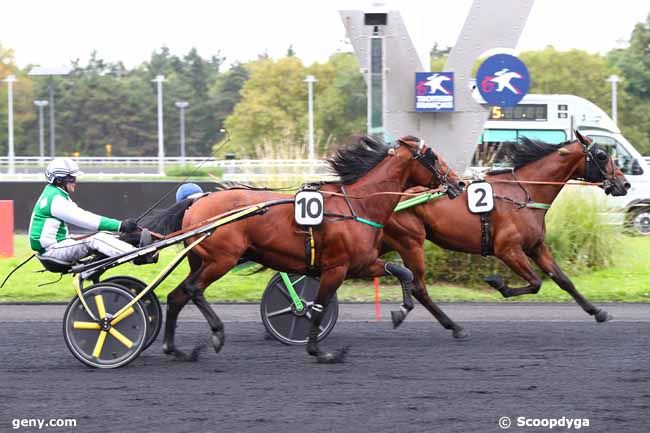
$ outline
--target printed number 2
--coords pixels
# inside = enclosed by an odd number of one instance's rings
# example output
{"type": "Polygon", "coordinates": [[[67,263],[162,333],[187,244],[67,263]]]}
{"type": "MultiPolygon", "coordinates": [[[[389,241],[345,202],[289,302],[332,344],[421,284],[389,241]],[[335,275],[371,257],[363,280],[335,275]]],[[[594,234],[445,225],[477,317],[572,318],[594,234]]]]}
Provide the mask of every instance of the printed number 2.
{"type": "Polygon", "coordinates": [[[475,206],[478,207],[483,207],[488,206],[488,204],[485,200],[487,194],[486,190],[481,188],[477,188],[477,193],[481,194],[481,195],[476,202],[475,206]]]}
{"type": "Polygon", "coordinates": [[[296,201],[300,206],[301,217],[304,218],[308,217],[313,218],[318,218],[321,214],[322,210],[322,206],[320,201],[316,198],[312,198],[308,199],[304,197],[296,201]]]}

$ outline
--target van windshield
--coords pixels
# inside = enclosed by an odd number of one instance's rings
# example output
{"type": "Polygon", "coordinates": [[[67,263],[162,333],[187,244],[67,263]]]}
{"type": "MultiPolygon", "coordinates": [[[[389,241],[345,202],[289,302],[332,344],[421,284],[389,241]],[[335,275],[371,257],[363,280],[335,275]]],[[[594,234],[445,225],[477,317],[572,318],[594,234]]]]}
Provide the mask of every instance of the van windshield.
{"type": "Polygon", "coordinates": [[[568,140],[565,131],[561,130],[502,129],[486,129],[482,133],[477,144],[477,148],[472,159],[471,165],[488,167],[495,166],[508,166],[512,163],[510,155],[513,144],[521,137],[526,137],[530,139],[542,141],[553,144],[559,144],[568,140]]]}

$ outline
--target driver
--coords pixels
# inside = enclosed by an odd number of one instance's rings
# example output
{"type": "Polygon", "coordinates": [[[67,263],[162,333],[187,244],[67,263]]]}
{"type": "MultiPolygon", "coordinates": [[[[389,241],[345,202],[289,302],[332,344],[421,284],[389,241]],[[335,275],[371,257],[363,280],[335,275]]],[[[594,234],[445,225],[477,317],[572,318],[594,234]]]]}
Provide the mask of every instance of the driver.
{"type": "Polygon", "coordinates": [[[129,233],[136,231],[138,227],[135,219],[128,219],[121,221],[97,215],[82,209],[70,198],[70,194],[74,192],[76,187],[76,178],[82,174],[77,164],[71,158],[55,158],[47,166],[45,174],[48,183],[45,187],[34,208],[31,218],[29,230],[30,247],[41,256],[50,257],[68,262],[75,262],[95,251],[109,257],[132,251],[135,247],[103,231],[129,233]],[[100,232],[80,239],[69,237],[67,223],[86,229],[100,232]]]}

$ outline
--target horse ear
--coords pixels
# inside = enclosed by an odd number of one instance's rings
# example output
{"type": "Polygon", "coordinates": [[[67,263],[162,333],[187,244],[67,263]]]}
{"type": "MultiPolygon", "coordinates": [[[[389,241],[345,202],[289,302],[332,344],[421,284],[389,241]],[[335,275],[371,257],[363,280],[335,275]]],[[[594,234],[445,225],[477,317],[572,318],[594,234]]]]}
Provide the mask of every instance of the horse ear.
{"type": "Polygon", "coordinates": [[[587,138],[586,138],[581,134],[580,134],[578,130],[573,131],[575,132],[576,137],[580,143],[584,145],[584,146],[588,146],[590,143],[587,138]]]}
{"type": "Polygon", "coordinates": [[[563,147],[559,149],[558,150],[558,154],[559,152],[560,156],[566,156],[571,154],[571,151],[570,151],[564,147],[563,147]]]}

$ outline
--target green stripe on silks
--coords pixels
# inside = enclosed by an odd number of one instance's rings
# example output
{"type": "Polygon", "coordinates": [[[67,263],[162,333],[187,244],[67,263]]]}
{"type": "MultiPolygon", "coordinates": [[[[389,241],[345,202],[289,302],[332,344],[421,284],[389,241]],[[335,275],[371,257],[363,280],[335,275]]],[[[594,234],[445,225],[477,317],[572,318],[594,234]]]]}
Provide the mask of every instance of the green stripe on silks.
{"type": "Polygon", "coordinates": [[[398,212],[408,208],[413,207],[418,205],[432,200],[437,199],[445,195],[445,193],[441,192],[437,192],[435,193],[429,193],[410,198],[401,202],[395,207],[394,211],[398,212]]]}
{"type": "Polygon", "coordinates": [[[383,228],[384,226],[383,224],[377,223],[373,221],[360,217],[356,216],[355,219],[358,222],[360,222],[371,226],[375,228],[383,228]]]}

